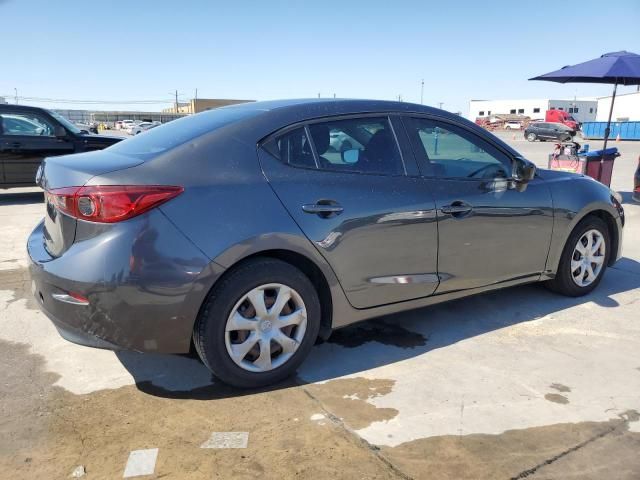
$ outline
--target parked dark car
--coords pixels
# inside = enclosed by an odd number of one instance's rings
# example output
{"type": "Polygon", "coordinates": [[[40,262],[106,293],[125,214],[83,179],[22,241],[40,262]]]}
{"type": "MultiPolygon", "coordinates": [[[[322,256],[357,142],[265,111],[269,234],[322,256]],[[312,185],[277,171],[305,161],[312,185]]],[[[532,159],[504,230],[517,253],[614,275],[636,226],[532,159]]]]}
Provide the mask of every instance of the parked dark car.
{"type": "Polygon", "coordinates": [[[34,294],[63,337],[83,345],[148,352],[189,352],[192,341],[203,362],[223,381],[246,388],[277,382],[296,370],[318,338],[326,338],[332,330],[357,321],[528,282],[544,281],[550,288],[569,296],[585,295],[598,285],[607,267],[619,259],[625,212],[608,188],[590,178],[565,172],[538,170],[504,142],[457,115],[419,105],[383,101],[315,99],[263,102],[220,108],[177,120],[98,152],[44,159],[41,183],[46,192],[46,216],[27,240],[34,294]],[[348,138],[353,148],[340,151],[330,145],[336,133],[348,138]]]}
{"type": "Polygon", "coordinates": [[[57,113],[40,108],[18,105],[0,105],[0,188],[18,187],[35,185],[35,175],[44,157],[103,149],[121,140],[122,138],[93,135],[88,134],[57,113]]]}
{"type": "Polygon", "coordinates": [[[524,136],[527,140],[532,142],[536,140],[544,141],[548,140],[561,141],[559,142],[569,141],[576,133],[576,131],[565,125],[560,123],[538,122],[532,122],[524,129],[524,136]]]}

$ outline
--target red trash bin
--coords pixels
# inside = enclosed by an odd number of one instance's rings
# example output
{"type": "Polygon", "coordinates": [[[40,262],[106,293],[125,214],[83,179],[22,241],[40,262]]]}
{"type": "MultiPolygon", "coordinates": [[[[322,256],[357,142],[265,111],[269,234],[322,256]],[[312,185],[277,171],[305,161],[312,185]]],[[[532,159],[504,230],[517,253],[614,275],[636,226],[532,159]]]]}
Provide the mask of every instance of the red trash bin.
{"type": "Polygon", "coordinates": [[[617,148],[613,147],[605,150],[590,151],[584,155],[586,162],[586,169],[585,174],[593,178],[607,186],[610,186],[613,168],[615,159],[620,155],[617,148]]]}

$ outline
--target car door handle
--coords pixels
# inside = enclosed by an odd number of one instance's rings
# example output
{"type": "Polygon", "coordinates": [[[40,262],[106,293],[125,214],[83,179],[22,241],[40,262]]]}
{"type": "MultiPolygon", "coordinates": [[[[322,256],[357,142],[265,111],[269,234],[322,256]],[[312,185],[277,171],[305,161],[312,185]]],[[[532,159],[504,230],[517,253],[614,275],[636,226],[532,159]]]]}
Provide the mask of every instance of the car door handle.
{"type": "Polygon", "coordinates": [[[21,143],[19,142],[11,142],[10,144],[9,142],[9,147],[12,148],[21,148],[21,143]]]}
{"type": "Polygon", "coordinates": [[[445,214],[450,214],[453,216],[463,216],[473,210],[472,206],[464,202],[456,201],[449,205],[441,206],[441,212],[445,214]]]}
{"type": "Polygon", "coordinates": [[[327,218],[334,215],[338,215],[343,212],[344,208],[336,202],[332,201],[320,201],[314,204],[303,204],[302,209],[305,213],[316,214],[323,218],[327,218]]]}

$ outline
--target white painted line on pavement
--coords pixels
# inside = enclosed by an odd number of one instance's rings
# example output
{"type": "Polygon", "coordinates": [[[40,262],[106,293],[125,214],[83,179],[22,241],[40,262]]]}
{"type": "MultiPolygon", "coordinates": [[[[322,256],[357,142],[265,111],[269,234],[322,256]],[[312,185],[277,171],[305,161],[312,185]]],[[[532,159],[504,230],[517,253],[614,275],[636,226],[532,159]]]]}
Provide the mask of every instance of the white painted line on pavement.
{"type": "Polygon", "coordinates": [[[145,475],[150,475],[154,473],[158,452],[158,448],[154,448],[152,449],[147,449],[131,451],[124,471],[123,478],[126,478],[145,475]]]}
{"type": "Polygon", "coordinates": [[[202,444],[200,448],[213,448],[217,449],[234,448],[247,448],[249,433],[247,432],[213,432],[210,438],[202,444]]]}

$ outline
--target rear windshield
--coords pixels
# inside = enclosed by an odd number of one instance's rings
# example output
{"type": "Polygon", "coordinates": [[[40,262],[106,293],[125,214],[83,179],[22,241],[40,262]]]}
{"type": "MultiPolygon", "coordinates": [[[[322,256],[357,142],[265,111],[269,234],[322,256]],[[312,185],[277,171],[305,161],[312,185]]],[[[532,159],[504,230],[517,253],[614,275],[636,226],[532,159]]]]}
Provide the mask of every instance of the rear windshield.
{"type": "Polygon", "coordinates": [[[237,121],[254,116],[263,112],[259,110],[232,108],[221,108],[205,112],[176,120],[149,130],[142,134],[117,143],[107,149],[114,153],[148,159],[176,147],[202,135],[237,121]]]}

